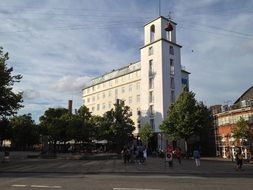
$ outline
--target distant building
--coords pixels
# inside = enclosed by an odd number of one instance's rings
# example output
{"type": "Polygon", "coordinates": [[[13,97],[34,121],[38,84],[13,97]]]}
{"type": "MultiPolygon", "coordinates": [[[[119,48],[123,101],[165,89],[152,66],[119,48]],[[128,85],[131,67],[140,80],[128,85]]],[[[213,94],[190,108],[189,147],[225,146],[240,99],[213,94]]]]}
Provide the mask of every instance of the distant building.
{"type": "Polygon", "coordinates": [[[246,159],[249,151],[253,152],[253,86],[250,88],[238,98],[232,106],[226,106],[228,105],[223,106],[219,105],[213,106],[211,108],[214,118],[215,133],[216,147],[216,152],[217,156],[220,156],[224,158],[231,158],[235,154],[235,150],[239,147],[243,149],[245,157],[246,159]],[[247,122],[250,127],[251,131],[251,137],[245,141],[242,139],[236,140],[233,136],[232,130],[240,118],[240,117],[244,118],[247,122]]]}
{"type": "Polygon", "coordinates": [[[182,46],[178,45],[176,41],[176,23],[164,17],[159,17],[147,23],[144,27],[144,46],[140,48],[140,61],[132,63],[124,67],[105,74],[94,79],[83,90],[83,104],[88,107],[92,114],[97,115],[102,115],[107,111],[113,108],[115,103],[120,100],[130,107],[132,112],[132,120],[134,121],[136,129],[133,133],[137,136],[141,127],[146,123],[149,123],[157,134],[157,139],[158,147],[164,149],[165,145],[164,138],[165,140],[164,134],[161,133],[159,126],[167,115],[170,104],[174,102],[181,92],[183,87],[186,86],[189,88],[189,74],[181,64],[181,56],[180,51],[182,46]]]}

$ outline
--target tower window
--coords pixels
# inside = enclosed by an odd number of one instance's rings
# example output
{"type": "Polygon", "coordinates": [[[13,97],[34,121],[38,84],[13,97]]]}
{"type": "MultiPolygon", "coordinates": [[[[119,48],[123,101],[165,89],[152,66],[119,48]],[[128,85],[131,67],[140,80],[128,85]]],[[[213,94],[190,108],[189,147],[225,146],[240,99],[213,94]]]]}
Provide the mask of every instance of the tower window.
{"type": "Polygon", "coordinates": [[[149,94],[149,102],[152,103],[154,102],[154,96],[153,91],[150,91],[149,94]]]}
{"type": "Polygon", "coordinates": [[[153,24],[150,29],[150,42],[153,42],[155,37],[155,27],[153,24]]]}
{"type": "Polygon", "coordinates": [[[174,50],[173,46],[169,46],[169,53],[172,55],[174,55],[174,50]]]}
{"type": "Polygon", "coordinates": [[[153,61],[154,60],[149,60],[149,74],[152,75],[154,74],[153,61]]]}
{"type": "Polygon", "coordinates": [[[171,88],[174,89],[175,88],[175,84],[174,79],[173,77],[170,78],[171,84],[171,88]]]}
{"type": "Polygon", "coordinates": [[[175,91],[173,89],[171,92],[171,102],[174,103],[175,101],[175,91]]]}
{"type": "Polygon", "coordinates": [[[153,55],[153,47],[151,46],[150,48],[149,46],[148,55],[153,55]]]}
{"type": "Polygon", "coordinates": [[[174,62],[173,59],[170,59],[170,74],[173,75],[175,74],[174,62]]]}
{"type": "Polygon", "coordinates": [[[149,89],[153,89],[154,87],[154,78],[149,78],[149,89]]]}

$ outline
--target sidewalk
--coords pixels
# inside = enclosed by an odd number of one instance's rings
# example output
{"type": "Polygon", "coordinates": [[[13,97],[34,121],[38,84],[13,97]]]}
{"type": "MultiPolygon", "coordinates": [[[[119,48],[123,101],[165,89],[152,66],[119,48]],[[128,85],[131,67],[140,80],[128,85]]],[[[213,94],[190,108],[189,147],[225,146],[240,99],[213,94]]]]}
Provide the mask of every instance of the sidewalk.
{"type": "Polygon", "coordinates": [[[4,163],[0,163],[0,174],[3,173],[55,173],[88,174],[147,174],[178,175],[202,175],[215,176],[232,175],[241,176],[239,175],[249,176],[253,177],[253,164],[243,164],[244,171],[235,171],[235,162],[229,161],[224,161],[223,159],[203,158],[201,161],[201,167],[196,167],[193,159],[186,160],[182,160],[181,166],[175,159],[174,162],[173,167],[169,167],[168,162],[167,164],[163,158],[156,158],[150,157],[144,164],[134,163],[130,163],[124,164],[121,159],[91,160],[81,160],[59,159],[42,159],[38,158],[34,159],[29,159],[25,158],[19,159],[10,159],[10,162],[4,163]]]}

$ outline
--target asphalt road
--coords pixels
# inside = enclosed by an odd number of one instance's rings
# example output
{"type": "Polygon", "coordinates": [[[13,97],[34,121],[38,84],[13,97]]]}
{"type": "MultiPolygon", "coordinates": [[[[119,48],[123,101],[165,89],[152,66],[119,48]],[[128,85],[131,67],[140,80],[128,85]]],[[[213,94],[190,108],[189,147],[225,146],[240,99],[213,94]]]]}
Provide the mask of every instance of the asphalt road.
{"type": "Polygon", "coordinates": [[[222,189],[223,190],[236,190],[240,189],[247,190],[252,190],[253,186],[253,182],[252,178],[248,177],[205,177],[189,175],[182,175],[178,176],[168,175],[97,175],[90,175],[70,174],[34,174],[22,173],[24,174],[15,175],[12,178],[12,174],[4,175],[6,176],[1,175],[0,180],[0,190],[50,190],[54,189],[65,190],[131,190],[182,190],[186,189],[203,190],[203,189],[208,190],[222,189]]]}

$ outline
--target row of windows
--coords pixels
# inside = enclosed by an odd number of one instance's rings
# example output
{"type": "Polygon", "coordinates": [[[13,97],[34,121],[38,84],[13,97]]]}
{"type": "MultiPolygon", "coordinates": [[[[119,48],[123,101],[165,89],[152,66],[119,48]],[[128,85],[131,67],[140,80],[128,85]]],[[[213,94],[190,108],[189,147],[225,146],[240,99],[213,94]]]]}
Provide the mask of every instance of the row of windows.
{"type": "MultiPolygon", "coordinates": [[[[153,59],[150,59],[149,62],[149,76],[150,76],[154,75],[155,71],[154,70],[154,66],[153,59]]],[[[175,75],[175,71],[174,60],[172,59],[170,59],[170,69],[169,67],[170,71],[170,75],[175,75]]]]}
{"type": "Polygon", "coordinates": [[[245,121],[253,122],[253,113],[244,113],[246,114],[236,115],[229,116],[223,117],[218,119],[218,126],[228,124],[235,124],[239,121],[240,117],[242,117],[246,120],[245,121]]]}
{"type": "Polygon", "coordinates": [[[121,77],[116,78],[112,80],[99,84],[86,89],[84,92],[86,94],[91,93],[89,92],[94,92],[96,90],[104,89],[109,87],[113,87],[111,86],[116,85],[120,83],[134,78],[135,77],[140,77],[140,71],[136,71],[138,72],[131,73],[127,75],[125,75],[121,77]]]}
{"type": "MultiPolygon", "coordinates": [[[[148,54],[149,56],[154,54],[154,50],[153,46],[150,46],[148,50],[148,54]]],[[[169,46],[169,54],[174,55],[174,47],[173,46],[169,46]]]]}
{"type": "Polygon", "coordinates": [[[116,98],[117,97],[118,97],[119,92],[124,93],[128,92],[132,92],[134,89],[135,88],[136,90],[140,90],[140,82],[137,82],[135,85],[133,84],[126,85],[118,88],[116,88],[113,90],[109,90],[105,92],[99,93],[95,96],[95,95],[90,98],[89,96],[87,99],[87,103],[94,102],[97,100],[99,100],[101,98],[111,97],[113,92],[116,98]]]}
{"type": "MultiPolygon", "coordinates": [[[[111,101],[107,103],[97,104],[96,107],[94,105],[91,109],[94,113],[95,109],[96,111],[105,110],[111,109],[113,106],[112,102],[111,101]]],[[[136,102],[134,102],[134,97],[130,96],[129,98],[128,96],[128,99],[126,103],[127,104],[129,105],[135,103],[139,103],[140,101],[140,95],[137,95],[136,98],[136,102]]]]}

